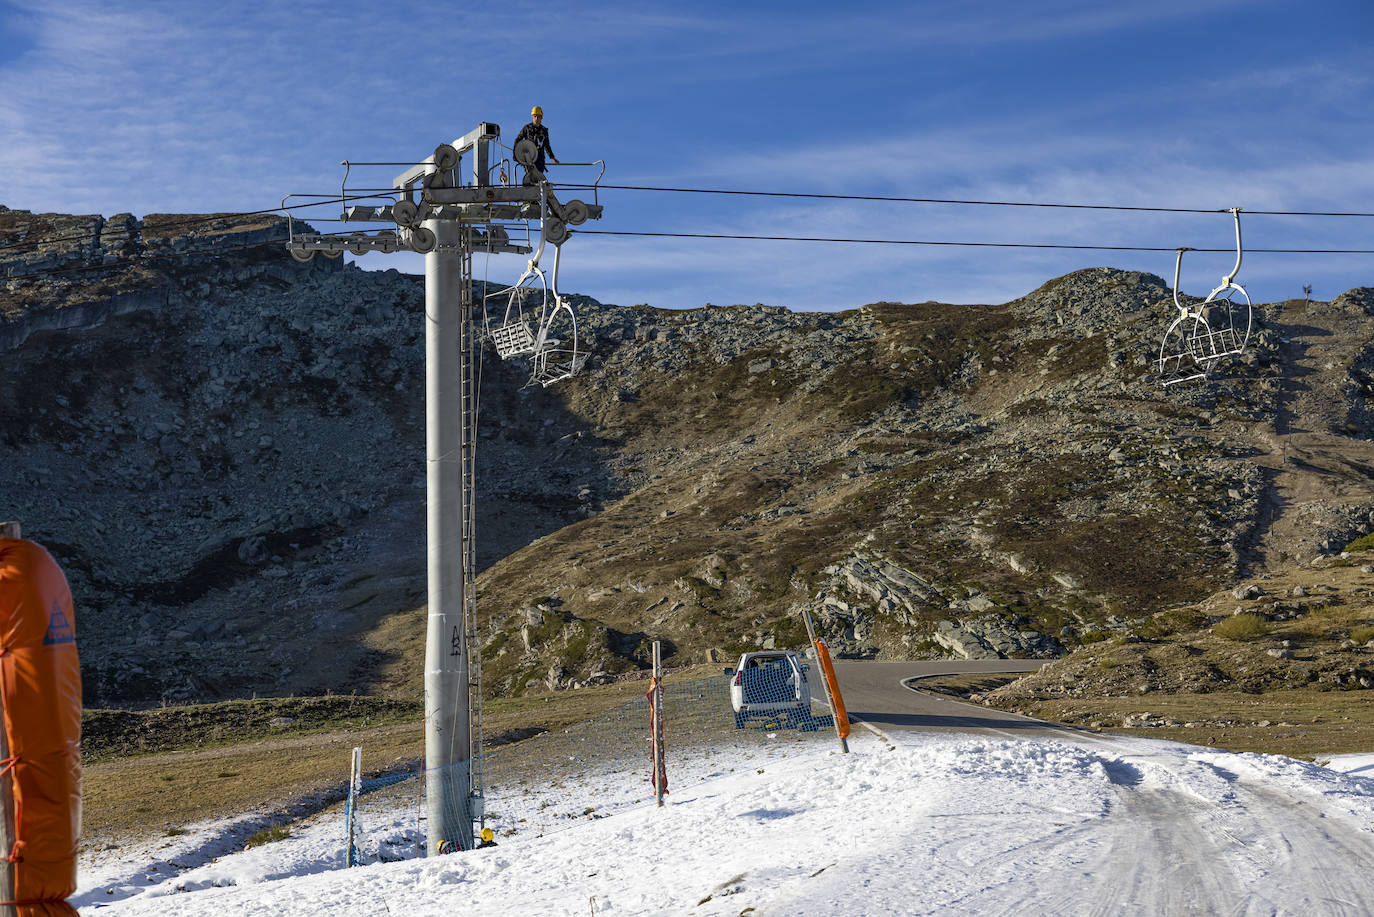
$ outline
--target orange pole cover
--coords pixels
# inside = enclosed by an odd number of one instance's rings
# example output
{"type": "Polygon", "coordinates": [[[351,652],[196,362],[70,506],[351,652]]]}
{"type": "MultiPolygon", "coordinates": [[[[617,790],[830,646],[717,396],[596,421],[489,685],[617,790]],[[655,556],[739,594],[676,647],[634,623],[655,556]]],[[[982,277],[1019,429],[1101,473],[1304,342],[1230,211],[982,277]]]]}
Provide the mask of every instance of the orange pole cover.
{"type": "Polygon", "coordinates": [[[825,677],[834,709],[833,711],[839,736],[847,739],[850,734],[850,724],[827,646],[823,640],[816,640],[816,647],[819,661],[825,677]]]}
{"type": "Polygon", "coordinates": [[[76,888],[76,861],[81,815],[80,743],[82,695],[72,598],[64,573],[44,548],[28,540],[0,538],[0,694],[3,698],[3,721],[10,757],[0,764],[0,779],[11,781],[14,799],[13,850],[0,851],[0,856],[14,861],[15,901],[19,917],[76,917],[76,912],[65,900],[76,888]]]}

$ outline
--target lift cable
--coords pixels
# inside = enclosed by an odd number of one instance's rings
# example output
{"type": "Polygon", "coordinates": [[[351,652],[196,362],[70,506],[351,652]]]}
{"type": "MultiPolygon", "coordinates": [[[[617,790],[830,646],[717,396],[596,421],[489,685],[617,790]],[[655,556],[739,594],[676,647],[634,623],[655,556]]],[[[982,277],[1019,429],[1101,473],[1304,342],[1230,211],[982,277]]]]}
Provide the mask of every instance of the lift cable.
{"type": "MultiPolygon", "coordinates": [[[[158,230],[183,228],[212,224],[226,219],[268,215],[326,205],[336,202],[343,204],[350,201],[375,199],[382,197],[382,192],[365,194],[297,195],[292,196],[316,196],[322,200],[257,210],[191,216],[159,225],[158,230]]],[[[64,236],[25,238],[0,245],[0,251],[66,242],[80,242],[98,239],[103,234],[84,231],[64,236]]],[[[402,193],[394,189],[390,189],[389,194],[402,193]]]]}
{"type": "MultiPolygon", "coordinates": [[[[704,233],[648,232],[576,229],[570,231],[578,234],[653,237],[812,242],[925,246],[1082,250],[1160,252],[1174,252],[1178,246],[1122,246],[1046,243],[982,242],[829,237],[704,233]]],[[[1374,249],[1299,249],[1249,248],[1248,252],[1295,254],[1374,254],[1374,249]]],[[[1233,252],[1233,249],[1188,248],[1198,252],[1233,252]]]]}
{"type": "Polygon", "coordinates": [[[121,266],[140,264],[196,255],[220,255],[245,250],[272,246],[279,247],[283,244],[279,239],[266,241],[225,246],[216,245],[184,250],[147,253],[138,256],[118,258],[107,262],[41,270],[10,276],[9,280],[20,280],[96,271],[108,271],[121,266]]]}
{"type": "MultiPolygon", "coordinates": [[[[14,275],[8,279],[17,280],[96,271],[107,271],[117,267],[154,262],[161,260],[196,255],[218,255],[258,248],[278,247],[283,244],[283,240],[268,240],[260,242],[242,243],[228,246],[212,245],[175,251],[146,251],[138,255],[122,257],[98,263],[40,270],[14,275]]],[[[321,238],[349,239],[353,234],[345,231],[315,234],[321,238]]]]}
{"type": "MultiPolygon", "coordinates": [[[[571,190],[616,190],[811,199],[991,206],[1175,213],[1215,214],[1229,212],[1230,208],[1189,208],[1019,201],[922,198],[915,197],[742,190],[618,185],[601,184],[597,186],[569,184],[558,186],[571,190]]],[[[1347,217],[1374,217],[1374,212],[1243,210],[1248,215],[1347,217]]]]}
{"type": "MultiPolygon", "coordinates": [[[[651,232],[570,229],[571,234],[637,237],[806,242],[944,247],[955,247],[1150,252],[1175,252],[1178,246],[1122,246],[1071,244],[918,240],[702,233],[651,232]]],[[[155,252],[100,263],[42,270],[16,275],[9,279],[16,280],[97,271],[108,271],[116,267],[192,255],[218,255],[248,249],[282,245],[280,239],[229,246],[210,246],[179,251],[155,252]]],[[[1367,255],[1374,254],[1374,249],[1304,249],[1252,248],[1248,252],[1274,254],[1344,254],[1367,255]]],[[[1200,253],[1227,253],[1234,249],[1187,248],[1200,253]]],[[[350,233],[321,233],[321,237],[349,238],[350,233]]]]}
{"type": "MultiPolygon", "coordinates": [[[[1229,208],[1188,208],[1052,202],[925,198],[901,196],[861,195],[655,186],[566,184],[558,186],[568,190],[613,190],[805,199],[939,204],[1036,208],[1103,210],[1109,211],[1210,214],[1228,212],[1229,208]]],[[[397,188],[365,188],[354,190],[367,193],[318,195],[319,201],[257,210],[193,217],[165,224],[162,228],[175,228],[213,222],[224,218],[263,215],[324,205],[336,201],[362,200],[401,193],[397,188]]],[[[1374,212],[1341,211],[1259,210],[1244,210],[1246,214],[1257,215],[1314,217],[1374,217],[1374,212]]],[[[0,245],[0,251],[21,247],[97,238],[96,234],[82,233],[74,235],[44,239],[26,239],[0,245]]]]}

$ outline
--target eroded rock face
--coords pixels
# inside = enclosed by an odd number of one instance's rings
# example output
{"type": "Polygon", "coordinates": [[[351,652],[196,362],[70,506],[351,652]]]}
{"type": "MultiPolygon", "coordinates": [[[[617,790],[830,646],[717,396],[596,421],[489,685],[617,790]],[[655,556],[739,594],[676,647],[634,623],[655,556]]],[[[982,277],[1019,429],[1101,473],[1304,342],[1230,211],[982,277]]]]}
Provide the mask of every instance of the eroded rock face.
{"type": "Polygon", "coordinates": [[[106,219],[98,215],[37,214],[0,207],[0,352],[18,347],[28,336],[39,331],[95,327],[113,316],[167,309],[174,297],[209,296],[212,285],[238,287],[259,282],[294,283],[309,277],[342,271],[343,261],[319,258],[304,265],[283,257],[280,245],[289,235],[285,219],[269,216],[151,214],[141,219],[125,213],[106,219]]]}
{"type": "Polygon", "coordinates": [[[994,615],[959,622],[942,621],[937,625],[933,638],[936,642],[950,650],[957,658],[972,659],[1001,658],[1051,658],[1065,653],[1065,647],[1053,637],[1025,628],[1028,623],[1024,618],[1010,618],[994,615]]]}
{"type": "MultiPolygon", "coordinates": [[[[667,311],[572,298],[592,357],[582,375],[553,389],[523,387],[528,368],[486,354],[482,367],[477,509],[484,675],[499,692],[577,687],[644,666],[652,639],[666,641],[670,664],[735,658],[740,648],[801,645],[803,606],[841,654],[882,658],[1036,656],[1200,593],[1230,588],[1243,568],[1302,561],[1370,529],[1367,367],[1374,364],[1368,290],[1354,290],[1332,303],[1262,308],[1252,363],[1239,362],[1207,384],[1161,391],[1150,371],[1171,301],[1156,276],[1097,268],[1056,279],[1020,300],[998,306],[874,305],[823,316],[764,306],[667,311]]],[[[290,259],[280,247],[284,224],[165,216],[64,217],[3,211],[0,229],[10,241],[68,234],[67,243],[0,250],[5,285],[0,293],[0,517],[19,519],[64,562],[79,600],[90,703],[158,703],[263,693],[418,690],[425,596],[422,279],[290,259]]]]}
{"type": "Polygon", "coordinates": [[[819,630],[842,654],[852,656],[877,656],[883,652],[875,633],[879,621],[895,621],[906,646],[920,640],[934,645],[955,658],[973,659],[1000,658],[1046,658],[1066,651],[1057,639],[1035,631],[1024,616],[1009,616],[992,597],[977,591],[953,601],[935,585],[918,574],[880,556],[854,556],[823,571],[829,578],[809,607],[819,630]]]}

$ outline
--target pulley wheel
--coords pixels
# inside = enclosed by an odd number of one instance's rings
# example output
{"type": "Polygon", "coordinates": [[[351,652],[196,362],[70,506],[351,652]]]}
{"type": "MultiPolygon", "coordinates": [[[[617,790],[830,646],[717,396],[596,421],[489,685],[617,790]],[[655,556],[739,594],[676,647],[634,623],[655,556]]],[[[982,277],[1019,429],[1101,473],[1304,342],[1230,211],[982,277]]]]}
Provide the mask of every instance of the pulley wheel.
{"type": "Polygon", "coordinates": [[[579,225],[585,222],[589,216],[589,211],[587,205],[580,200],[572,200],[565,205],[563,215],[566,222],[573,225],[579,225]]]}
{"type": "Polygon", "coordinates": [[[538,154],[538,149],[532,140],[522,139],[516,143],[513,149],[513,156],[518,164],[528,167],[534,163],[538,154]]]}
{"type": "Polygon", "coordinates": [[[399,248],[399,242],[394,231],[385,230],[376,234],[376,238],[380,245],[379,250],[383,253],[394,253],[399,248]]]}
{"type": "Polygon", "coordinates": [[[410,200],[399,200],[392,207],[392,216],[397,225],[403,227],[409,227],[414,223],[418,213],[418,206],[410,200]]]}
{"type": "Polygon", "coordinates": [[[551,243],[555,245],[559,245],[567,239],[569,235],[569,231],[565,223],[561,220],[554,217],[550,217],[545,224],[544,229],[545,238],[551,243]]]}
{"type": "Polygon", "coordinates": [[[342,249],[337,250],[324,250],[320,251],[320,254],[329,259],[336,259],[341,257],[343,253],[342,249]]]}
{"type": "Polygon", "coordinates": [[[312,260],[314,255],[314,251],[292,248],[289,251],[292,258],[298,262],[306,263],[312,260]]]}
{"type": "Polygon", "coordinates": [[[347,247],[349,251],[355,255],[360,256],[364,255],[370,250],[366,242],[368,238],[367,234],[363,232],[355,232],[350,236],[350,240],[347,247]]]}
{"type": "Polygon", "coordinates": [[[437,145],[433,157],[434,166],[440,171],[448,171],[457,167],[460,161],[460,157],[457,151],[452,145],[446,143],[437,145]]]}
{"type": "Polygon", "coordinates": [[[411,249],[420,253],[430,253],[437,247],[437,239],[433,231],[426,227],[417,227],[409,230],[408,242],[411,249]]]}

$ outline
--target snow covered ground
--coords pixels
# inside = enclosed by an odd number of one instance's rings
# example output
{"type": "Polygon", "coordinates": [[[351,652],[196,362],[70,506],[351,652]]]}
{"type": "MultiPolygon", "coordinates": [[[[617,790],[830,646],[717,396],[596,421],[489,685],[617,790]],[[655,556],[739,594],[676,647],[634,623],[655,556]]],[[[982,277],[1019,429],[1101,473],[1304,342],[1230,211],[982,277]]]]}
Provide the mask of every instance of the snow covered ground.
{"type": "Polygon", "coordinates": [[[567,787],[565,828],[534,837],[518,832],[493,849],[341,870],[342,820],[332,812],[292,829],[292,837],[246,851],[224,822],[199,826],[188,834],[92,853],[83,861],[81,887],[73,903],[104,915],[441,915],[461,914],[601,915],[1064,914],[1228,914],[1361,915],[1374,913],[1374,755],[1342,756],[1329,768],[1285,758],[1229,753],[1148,739],[1091,737],[1020,741],[948,734],[893,733],[888,741],[858,729],[847,756],[825,743],[742,755],[672,792],[664,809],[653,807],[646,785],[630,788],[647,803],[609,817],[584,816],[587,788],[567,787]]]}

